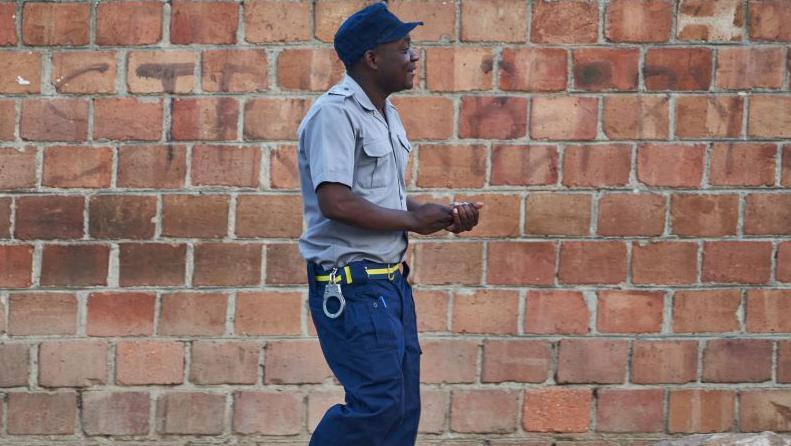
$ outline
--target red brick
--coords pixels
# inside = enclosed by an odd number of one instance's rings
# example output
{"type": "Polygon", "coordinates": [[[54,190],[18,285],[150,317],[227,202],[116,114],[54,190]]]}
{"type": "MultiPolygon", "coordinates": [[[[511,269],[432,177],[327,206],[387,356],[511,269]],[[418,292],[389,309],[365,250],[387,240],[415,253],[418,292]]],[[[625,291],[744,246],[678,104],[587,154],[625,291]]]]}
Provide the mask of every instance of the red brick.
{"type": "Polygon", "coordinates": [[[307,112],[311,104],[310,99],[290,98],[263,98],[248,100],[245,105],[244,136],[246,140],[296,140],[297,129],[302,119],[307,112]]]}
{"type": "Polygon", "coordinates": [[[718,50],[717,60],[716,87],[726,89],[781,88],[784,77],[784,61],[782,48],[766,47],[735,47],[733,48],[722,48],[718,50]]]}
{"type": "Polygon", "coordinates": [[[791,293],[784,290],[747,290],[746,313],[746,327],[748,332],[761,333],[787,333],[791,332],[791,322],[785,317],[791,310],[791,293]]]}
{"type": "Polygon", "coordinates": [[[103,286],[107,284],[107,280],[109,257],[109,246],[96,244],[82,244],[80,245],[45,245],[43,250],[40,282],[42,286],[78,287],[95,286],[103,286]]]}
{"type": "Polygon", "coordinates": [[[251,286],[260,284],[261,278],[262,251],[260,244],[216,243],[203,243],[195,246],[194,257],[194,270],[193,285],[198,286],[251,286]]]}
{"type": "Polygon", "coordinates": [[[25,140],[48,141],[83,141],[87,139],[88,133],[88,101],[81,99],[29,99],[22,102],[20,126],[20,136],[25,140]]]}
{"type": "Polygon", "coordinates": [[[11,220],[12,208],[11,210],[12,202],[12,197],[0,197],[0,239],[6,239],[11,238],[11,220]]]}
{"type": "Polygon", "coordinates": [[[225,429],[226,394],[222,393],[184,392],[168,392],[158,397],[156,412],[157,432],[163,434],[219,435],[223,433],[225,429]]]}
{"type": "Polygon", "coordinates": [[[590,231],[591,209],[591,196],[586,194],[559,194],[554,193],[532,193],[527,196],[525,213],[526,217],[525,232],[529,234],[548,235],[588,235],[590,231]]]}
{"type": "Polygon", "coordinates": [[[262,237],[298,237],[302,231],[302,201],[300,195],[244,195],[237,198],[236,219],[236,235],[243,238],[262,237]]]}
{"type": "Polygon", "coordinates": [[[716,339],[708,342],[703,355],[703,374],[702,381],[707,382],[733,383],[754,382],[764,382],[771,378],[773,342],[768,340],[742,339],[716,339]],[[746,368],[744,364],[751,364],[746,368]]]}
{"type": "Polygon", "coordinates": [[[291,285],[306,284],[307,280],[304,260],[299,252],[297,243],[276,243],[266,245],[266,272],[265,283],[269,285],[291,285]]]}
{"type": "Polygon", "coordinates": [[[77,300],[75,294],[63,293],[31,293],[27,294],[10,294],[8,308],[8,324],[7,331],[9,335],[75,335],[77,328],[77,300]]]}
{"type": "Polygon", "coordinates": [[[299,384],[322,383],[328,380],[332,375],[323,358],[319,343],[313,340],[295,340],[293,341],[273,341],[268,343],[266,347],[266,354],[264,362],[264,384],[299,384]]]}
{"type": "Polygon", "coordinates": [[[194,69],[198,59],[198,53],[190,51],[130,51],[128,55],[127,68],[127,88],[130,93],[191,93],[195,87],[194,69]]]}
{"type": "Polygon", "coordinates": [[[749,136],[755,136],[765,138],[791,138],[791,95],[778,95],[774,96],[766,95],[756,95],[750,97],[750,105],[748,127],[747,131],[749,136]]]}
{"type": "Polygon", "coordinates": [[[669,126],[669,106],[667,97],[650,95],[618,95],[604,97],[603,122],[603,130],[609,139],[667,139],[669,126]]]}
{"type": "Polygon", "coordinates": [[[301,334],[301,317],[304,298],[302,293],[292,292],[249,292],[247,293],[239,293],[236,298],[235,329],[235,334],[242,336],[272,335],[279,336],[301,334]]]}
{"type": "Polygon", "coordinates": [[[549,242],[523,243],[519,242],[491,242],[488,246],[488,269],[487,283],[497,285],[553,285],[555,277],[555,262],[557,249],[555,243],[549,242]]]}
{"type": "Polygon", "coordinates": [[[0,46],[14,46],[18,43],[16,28],[17,19],[16,8],[16,4],[11,2],[0,4],[0,30],[0,46]]]}
{"type": "Polygon", "coordinates": [[[745,234],[754,235],[787,235],[791,234],[791,226],[789,222],[791,218],[791,214],[788,210],[791,203],[791,195],[765,194],[750,194],[746,196],[744,215],[744,230],[745,234]]]}
{"type": "Polygon", "coordinates": [[[443,332],[448,331],[448,314],[449,298],[448,293],[441,291],[433,291],[415,290],[414,296],[417,318],[417,327],[419,332],[443,332]]]}
{"type": "Polygon", "coordinates": [[[743,98],[736,96],[729,96],[720,95],[716,96],[681,96],[676,99],[676,136],[683,138],[702,138],[737,137],[741,135],[743,108],[743,98]]]}
{"type": "Polygon", "coordinates": [[[344,67],[333,48],[298,48],[294,49],[286,49],[279,54],[277,61],[278,84],[282,89],[291,90],[323,91],[340,81],[344,73],[344,67]]]}
{"type": "Polygon", "coordinates": [[[311,4],[300,1],[266,0],[253,0],[244,4],[245,40],[251,43],[258,43],[292,41],[303,41],[310,40],[312,35],[312,28],[311,23],[312,9],[311,4]]]}
{"type": "Polygon", "coordinates": [[[297,150],[296,146],[290,145],[280,145],[270,150],[269,166],[270,187],[274,189],[296,189],[300,187],[298,173],[297,150]]]}
{"type": "Polygon", "coordinates": [[[36,196],[24,196],[16,198],[16,237],[20,239],[68,239],[83,238],[83,222],[84,198],[80,196],[51,196],[40,195],[36,196]]]}
{"type": "Polygon", "coordinates": [[[742,143],[717,143],[712,146],[710,169],[711,169],[709,181],[712,185],[725,186],[770,186],[775,184],[775,157],[777,150],[775,144],[742,143]]]}
{"type": "Polygon", "coordinates": [[[453,332],[463,333],[517,334],[519,297],[517,292],[500,290],[482,290],[472,294],[464,293],[454,293],[454,301],[452,319],[453,332]]]}
{"type": "Polygon", "coordinates": [[[209,140],[216,141],[237,139],[237,123],[239,116],[239,104],[235,98],[206,98],[194,98],[176,99],[173,103],[171,133],[174,140],[209,140]]]}
{"type": "Polygon", "coordinates": [[[37,150],[33,147],[28,146],[20,150],[12,148],[0,148],[0,189],[33,188],[36,184],[36,162],[37,150]]]}
{"type": "Polygon", "coordinates": [[[7,94],[20,94],[39,93],[41,90],[41,81],[42,57],[40,53],[11,51],[0,51],[0,93],[7,94]]]}
{"type": "Polygon", "coordinates": [[[566,44],[571,43],[593,43],[597,41],[598,31],[598,20],[599,16],[598,3],[592,0],[563,0],[559,1],[537,0],[533,6],[531,33],[531,42],[540,43],[566,44]]]}
{"type": "Polygon", "coordinates": [[[144,436],[149,433],[149,421],[150,399],[148,392],[126,392],[95,391],[82,393],[83,413],[83,427],[87,435],[137,435],[144,436]]]}
{"type": "Polygon", "coordinates": [[[33,254],[33,245],[0,245],[0,287],[5,288],[26,288],[31,286],[32,282],[33,254]]]}
{"type": "Polygon", "coordinates": [[[578,389],[570,388],[555,387],[551,388],[526,390],[524,396],[523,429],[528,432],[553,432],[560,433],[587,432],[590,424],[592,403],[593,399],[591,390],[583,388],[578,389]]]}
{"type": "Polygon", "coordinates": [[[238,25],[239,5],[235,3],[221,2],[197,2],[186,0],[175,0],[172,5],[170,39],[173,44],[231,44],[236,43],[236,34],[238,25]]]}
{"type": "Polygon", "coordinates": [[[674,5],[671,0],[613,0],[607,4],[604,32],[607,40],[617,42],[666,42],[670,37],[674,5]]]}
{"type": "Polygon", "coordinates": [[[617,284],[623,282],[626,278],[626,247],[622,242],[612,241],[605,241],[601,242],[565,242],[561,244],[560,253],[560,262],[558,277],[562,283],[577,284],[617,284]]]}
{"type": "Polygon", "coordinates": [[[113,165],[113,149],[108,147],[94,147],[60,146],[58,147],[49,147],[44,150],[43,169],[43,178],[42,182],[44,186],[64,188],[110,188],[113,165]]]}
{"type": "Polygon", "coordinates": [[[478,225],[470,231],[458,235],[462,237],[509,237],[518,236],[520,232],[519,220],[520,220],[521,197],[514,194],[491,194],[469,195],[454,195],[454,201],[465,202],[480,202],[485,204],[485,210],[480,213],[478,225]]]}
{"type": "Polygon", "coordinates": [[[645,85],[648,90],[708,90],[711,83],[712,59],[712,50],[707,48],[649,48],[646,53],[643,74],[645,81],[645,85]]]}
{"type": "Polygon", "coordinates": [[[527,99],[502,96],[467,96],[462,98],[459,121],[459,137],[464,138],[512,139],[520,138],[526,135],[527,121],[527,99]]]}
{"type": "Polygon", "coordinates": [[[477,373],[478,343],[471,340],[436,340],[426,340],[421,343],[423,354],[421,358],[421,382],[431,384],[474,383],[477,373]]]}
{"type": "Polygon", "coordinates": [[[664,231],[665,209],[665,196],[653,194],[608,194],[600,197],[599,204],[598,233],[603,236],[660,236],[664,231]]]}
{"type": "Polygon", "coordinates": [[[104,238],[113,239],[117,238],[126,239],[142,239],[153,238],[155,231],[155,225],[157,201],[156,196],[104,195],[92,196],[89,203],[89,212],[90,216],[89,231],[92,238],[100,239],[104,238]]]}
{"type": "Polygon", "coordinates": [[[14,343],[4,342],[0,347],[0,387],[26,387],[28,384],[28,380],[30,365],[30,345],[23,343],[14,343]]]}
{"type": "Polygon", "coordinates": [[[563,166],[564,177],[563,184],[570,187],[577,186],[616,186],[628,184],[631,167],[631,150],[628,145],[620,144],[613,144],[609,145],[571,145],[566,147],[563,166]]]}
{"type": "Polygon", "coordinates": [[[307,419],[308,423],[308,431],[312,433],[315,429],[323,417],[326,411],[336,404],[344,404],[344,390],[335,388],[333,390],[311,391],[308,395],[308,415],[307,419]]]}
{"type": "Polygon", "coordinates": [[[597,431],[602,432],[661,432],[663,428],[663,389],[642,389],[638,390],[614,389],[602,389],[597,392],[597,431]]]}
{"type": "Polygon", "coordinates": [[[120,244],[119,261],[119,282],[122,287],[154,285],[165,286],[175,286],[184,285],[186,265],[186,245],[164,244],[137,244],[128,243],[120,244]]]}
{"type": "Polygon", "coordinates": [[[118,150],[118,170],[117,183],[118,187],[131,188],[147,188],[170,189],[183,187],[186,168],[186,150],[184,146],[175,145],[157,146],[121,146],[118,150]]]}
{"type": "Polygon", "coordinates": [[[214,146],[198,145],[193,148],[192,155],[192,184],[202,186],[220,186],[257,187],[259,183],[259,177],[261,153],[259,147],[214,146]]]}
{"type": "Polygon", "coordinates": [[[701,144],[694,145],[672,144],[643,144],[638,147],[637,162],[637,180],[649,186],[680,187],[699,187],[703,176],[705,146],[701,144]]]}
{"type": "Polygon", "coordinates": [[[226,195],[164,195],[162,202],[162,236],[182,237],[221,238],[227,234],[229,202],[226,195]]]}
{"type": "Polygon", "coordinates": [[[480,284],[482,272],[482,244],[478,242],[469,242],[467,243],[421,243],[416,246],[415,257],[413,268],[415,275],[415,282],[421,284],[452,284],[456,283],[469,285],[480,284]]]}
{"type": "Polygon", "coordinates": [[[121,1],[117,2],[103,2],[97,5],[96,14],[96,44],[101,45],[145,45],[159,43],[162,38],[162,24],[163,4],[156,1],[121,1]]]}
{"type": "Polygon", "coordinates": [[[524,331],[531,334],[584,334],[589,332],[590,311],[581,292],[560,290],[558,291],[530,291],[527,295],[524,320],[525,324],[524,331]]]}
{"type": "Polygon", "coordinates": [[[674,296],[673,313],[673,332],[678,333],[695,333],[736,331],[740,329],[740,325],[737,314],[741,303],[741,295],[739,290],[692,290],[688,291],[677,291],[674,296]]]}
{"type": "Polygon", "coordinates": [[[64,391],[53,393],[38,392],[30,393],[16,392],[8,394],[8,413],[7,430],[9,435],[69,435],[74,434],[75,421],[77,417],[77,393],[72,391],[64,391]]]}
{"type": "Polygon", "coordinates": [[[447,391],[430,389],[421,389],[421,415],[418,429],[419,433],[442,433],[446,431],[448,403],[447,401],[449,396],[447,391]]]}
{"type": "Polygon", "coordinates": [[[679,390],[671,391],[669,397],[668,432],[676,433],[726,432],[732,430],[734,423],[734,408],[735,396],[733,392],[714,390],[691,389],[689,390],[679,390]]]}
{"type": "Polygon", "coordinates": [[[740,393],[739,415],[741,432],[761,432],[765,431],[784,432],[791,430],[791,422],[786,415],[785,409],[791,406],[791,392],[784,389],[773,390],[745,391],[740,393]]]}
{"type": "Polygon", "coordinates": [[[456,40],[456,8],[454,2],[438,2],[431,0],[391,0],[388,4],[388,9],[405,22],[416,21],[423,21],[426,25],[415,28],[410,34],[412,41],[425,41],[456,40]]]}
{"type": "Polygon", "coordinates": [[[116,53],[111,51],[81,51],[77,52],[65,52],[55,53],[52,57],[52,72],[51,76],[53,85],[59,93],[114,93],[117,73],[116,53]]]}
{"type": "Polygon", "coordinates": [[[673,234],[684,236],[707,236],[711,237],[731,235],[735,235],[737,231],[738,217],[738,196],[733,195],[674,194],[671,198],[671,226],[673,234]]]}
{"type": "Polygon", "coordinates": [[[453,102],[449,98],[437,97],[405,96],[393,99],[393,103],[398,110],[409,137],[414,140],[444,140],[451,137],[453,130],[454,108],[453,102]]]}
{"type": "MultiPolygon", "coordinates": [[[[15,139],[15,135],[17,119],[16,106],[16,101],[9,99],[0,99],[0,141],[11,141],[15,139]]],[[[0,9],[2,6],[0,3],[0,9]]]]}
{"type": "Polygon", "coordinates": [[[314,20],[315,26],[315,37],[322,42],[332,42],[336,32],[344,20],[358,10],[371,3],[369,0],[317,0],[314,4],[315,16],[314,20]]]}
{"type": "Polygon", "coordinates": [[[163,114],[161,101],[142,100],[131,98],[111,98],[95,100],[94,138],[98,140],[120,140],[157,141],[162,137],[162,118],[163,114]]]}
{"type": "Polygon", "coordinates": [[[481,376],[481,381],[488,383],[511,382],[544,383],[548,377],[552,360],[550,346],[547,342],[528,340],[505,340],[492,339],[484,341],[483,347],[483,360],[481,376]]]}
{"type": "Polygon", "coordinates": [[[786,340],[778,342],[777,373],[777,383],[791,383],[791,341],[786,340]]]}
{"type": "Polygon", "coordinates": [[[189,379],[191,383],[201,385],[224,384],[255,384],[257,379],[260,345],[255,342],[243,342],[195,341],[192,346],[191,365],[189,379]]]}
{"type": "Polygon", "coordinates": [[[463,433],[505,433],[514,432],[517,427],[517,415],[518,395],[515,391],[494,389],[477,389],[473,390],[456,390],[451,393],[451,404],[450,427],[452,431],[463,433]]]}
{"type": "Polygon", "coordinates": [[[88,296],[87,305],[87,317],[86,332],[88,336],[127,336],[152,335],[154,328],[155,300],[157,296],[147,293],[118,293],[109,292],[105,293],[93,293],[88,296]]]}
{"type": "Polygon", "coordinates": [[[419,158],[420,168],[418,172],[417,185],[421,187],[462,188],[475,188],[482,187],[485,181],[487,148],[482,145],[425,145],[420,148],[419,158]]]}
{"type": "Polygon", "coordinates": [[[208,50],[203,52],[202,59],[202,82],[203,90],[209,92],[257,92],[266,90],[268,86],[268,67],[266,54],[264,50],[208,50]]]}
{"type": "Polygon", "coordinates": [[[663,316],[663,308],[664,292],[623,290],[599,291],[598,296],[598,311],[597,326],[599,331],[605,333],[657,333],[661,331],[663,316]]]}
{"type": "Polygon", "coordinates": [[[583,383],[596,383],[603,384],[624,383],[629,346],[627,341],[598,339],[579,340],[563,340],[559,342],[558,366],[556,378],[556,382],[560,384],[583,383]]]}
{"type": "Polygon", "coordinates": [[[524,42],[526,38],[528,11],[528,5],[521,2],[515,2],[507,0],[466,0],[461,3],[461,41],[470,41],[524,42]]]}
{"type": "Polygon", "coordinates": [[[72,46],[85,45],[89,43],[90,16],[89,3],[56,3],[30,2],[23,5],[22,20],[22,41],[27,45],[49,46],[58,45],[65,45],[72,46]]]}
{"type": "Polygon", "coordinates": [[[494,63],[493,54],[491,48],[453,48],[434,47],[426,49],[426,85],[429,90],[447,92],[477,90],[488,90],[492,88],[492,74],[494,63]]]}
{"type": "Polygon", "coordinates": [[[184,346],[182,342],[147,340],[140,341],[119,341],[116,347],[116,384],[121,385],[147,385],[158,384],[162,385],[179,384],[183,383],[184,365],[184,346]]]}
{"type": "Polygon", "coordinates": [[[95,340],[82,340],[78,341],[60,341],[44,342],[40,344],[38,363],[39,369],[38,384],[44,387],[87,387],[105,384],[107,380],[107,372],[106,361],[108,346],[106,342],[95,340]]]}
{"type": "Polygon", "coordinates": [[[574,76],[574,88],[592,91],[613,90],[633,90],[637,88],[638,78],[639,50],[632,49],[588,48],[586,49],[578,49],[573,51],[574,76]]]}
{"type": "Polygon", "coordinates": [[[234,400],[233,431],[240,434],[283,435],[295,435],[301,433],[304,427],[304,418],[303,395],[298,393],[272,392],[261,392],[245,391],[234,393],[234,400]]]}
{"type": "Polygon", "coordinates": [[[791,243],[787,242],[783,242],[778,244],[776,271],[776,279],[781,282],[791,282],[791,243]]]}
{"type": "Polygon", "coordinates": [[[791,13],[783,0],[750,0],[748,4],[750,21],[749,26],[749,32],[751,40],[780,41],[791,41],[791,32],[786,25],[791,19],[791,13]]]}
{"type": "Polygon", "coordinates": [[[553,145],[495,145],[492,150],[492,164],[491,185],[546,185],[558,183],[558,156],[557,147],[553,145]]]}
{"type": "Polygon", "coordinates": [[[191,336],[218,336],[224,334],[228,302],[228,296],[221,293],[205,293],[183,292],[162,295],[160,320],[157,334],[162,335],[191,336]]]}
{"type": "Polygon", "coordinates": [[[502,48],[502,59],[499,65],[500,69],[499,85],[504,91],[562,91],[566,89],[567,81],[567,53],[565,49],[559,48],[502,48]]]}
{"type": "Polygon", "coordinates": [[[702,282],[729,283],[762,284],[769,282],[771,271],[771,263],[772,247],[770,242],[729,241],[720,241],[718,242],[708,242],[704,243],[702,278],[702,282]]]}
{"type": "Polygon", "coordinates": [[[595,140],[598,115],[598,99],[591,97],[567,96],[557,96],[555,97],[535,97],[533,100],[530,121],[530,136],[535,139],[562,140],[595,140]]]}
{"type": "Polygon", "coordinates": [[[682,0],[679,5],[677,21],[677,37],[681,40],[726,41],[742,41],[744,23],[742,2],[738,0],[682,0]]]}
{"type": "Polygon", "coordinates": [[[697,374],[697,360],[698,341],[635,341],[633,345],[631,381],[636,384],[674,383],[679,384],[695,381],[697,374]]]}
{"type": "Polygon", "coordinates": [[[698,247],[697,243],[668,242],[634,243],[632,247],[632,263],[631,267],[633,284],[652,284],[671,285],[692,284],[697,281],[697,267],[698,247]]]}

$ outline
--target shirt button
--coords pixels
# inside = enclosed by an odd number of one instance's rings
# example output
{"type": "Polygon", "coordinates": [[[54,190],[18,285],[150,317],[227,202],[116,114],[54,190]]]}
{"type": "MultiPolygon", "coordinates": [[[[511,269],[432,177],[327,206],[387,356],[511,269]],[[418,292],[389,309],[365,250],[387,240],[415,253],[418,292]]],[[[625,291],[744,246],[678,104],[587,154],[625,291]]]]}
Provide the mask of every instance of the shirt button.
{"type": "Polygon", "coordinates": [[[373,303],[373,308],[376,308],[374,309],[378,308],[378,303],[376,302],[373,303]]]}

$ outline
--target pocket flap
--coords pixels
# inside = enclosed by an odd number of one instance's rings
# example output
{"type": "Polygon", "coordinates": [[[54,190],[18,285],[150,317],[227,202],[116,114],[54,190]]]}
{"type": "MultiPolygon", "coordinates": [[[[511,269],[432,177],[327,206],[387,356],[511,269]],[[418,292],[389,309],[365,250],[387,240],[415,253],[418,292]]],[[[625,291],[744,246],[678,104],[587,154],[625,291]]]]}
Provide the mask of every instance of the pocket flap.
{"type": "Polygon", "coordinates": [[[369,139],[365,139],[363,142],[363,149],[368,156],[376,158],[385,156],[392,152],[391,144],[387,137],[379,137],[381,138],[369,139]]]}

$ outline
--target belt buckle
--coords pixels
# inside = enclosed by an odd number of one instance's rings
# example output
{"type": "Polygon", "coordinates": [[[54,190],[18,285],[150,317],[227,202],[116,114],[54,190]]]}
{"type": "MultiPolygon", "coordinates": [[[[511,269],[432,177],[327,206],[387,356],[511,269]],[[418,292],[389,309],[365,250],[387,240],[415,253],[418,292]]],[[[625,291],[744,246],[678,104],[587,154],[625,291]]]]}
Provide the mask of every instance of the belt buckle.
{"type": "Polygon", "coordinates": [[[392,268],[391,264],[388,263],[387,266],[388,272],[387,277],[389,281],[394,281],[395,277],[395,269],[394,271],[390,271],[391,267],[392,268]]]}
{"type": "Polygon", "coordinates": [[[325,287],[323,298],[323,303],[322,305],[324,314],[329,318],[334,319],[339,317],[343,312],[345,308],[346,302],[341,290],[340,283],[336,282],[337,268],[334,268],[332,272],[330,273],[329,282],[325,287]],[[327,307],[327,304],[330,298],[338,298],[340,305],[338,311],[334,313],[330,313],[327,307]]]}

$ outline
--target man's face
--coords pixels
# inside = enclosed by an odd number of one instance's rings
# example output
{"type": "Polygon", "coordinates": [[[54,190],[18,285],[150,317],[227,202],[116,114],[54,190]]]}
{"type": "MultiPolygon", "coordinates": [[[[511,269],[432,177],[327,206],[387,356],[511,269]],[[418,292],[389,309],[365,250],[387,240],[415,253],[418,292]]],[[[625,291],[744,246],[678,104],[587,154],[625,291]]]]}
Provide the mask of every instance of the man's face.
{"type": "Polygon", "coordinates": [[[382,87],[388,91],[395,92],[413,88],[414,82],[414,78],[419,58],[417,51],[411,47],[411,38],[407,36],[400,40],[380,45],[372,51],[377,55],[376,59],[378,66],[378,79],[382,87]]]}

